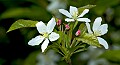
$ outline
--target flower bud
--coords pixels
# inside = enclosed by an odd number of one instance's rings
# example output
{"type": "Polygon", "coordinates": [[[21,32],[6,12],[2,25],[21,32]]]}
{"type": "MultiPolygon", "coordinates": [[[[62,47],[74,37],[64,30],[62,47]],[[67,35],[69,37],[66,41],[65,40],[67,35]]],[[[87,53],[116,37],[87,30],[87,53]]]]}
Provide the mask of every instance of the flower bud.
{"type": "Polygon", "coordinates": [[[66,31],[67,30],[71,29],[70,28],[70,27],[67,23],[65,26],[66,31]]]}
{"type": "Polygon", "coordinates": [[[82,31],[78,30],[75,35],[78,36],[79,36],[81,32],[82,31]]]}
{"type": "Polygon", "coordinates": [[[58,19],[57,24],[56,22],[57,26],[60,26],[62,21],[60,20],[62,19],[58,19]]]}

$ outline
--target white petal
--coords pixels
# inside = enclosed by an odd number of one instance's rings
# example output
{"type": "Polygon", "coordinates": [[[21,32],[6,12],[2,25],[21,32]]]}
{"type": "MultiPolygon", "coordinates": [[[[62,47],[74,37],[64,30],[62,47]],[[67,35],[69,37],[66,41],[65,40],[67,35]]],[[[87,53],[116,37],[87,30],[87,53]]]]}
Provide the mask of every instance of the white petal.
{"type": "Polygon", "coordinates": [[[46,25],[41,21],[36,24],[36,25],[38,32],[42,34],[46,32],[46,25]]]}
{"type": "Polygon", "coordinates": [[[100,26],[99,29],[101,31],[101,35],[103,35],[107,33],[108,29],[108,25],[106,24],[104,24],[100,26]]]}
{"type": "Polygon", "coordinates": [[[39,45],[44,39],[44,37],[42,36],[36,36],[35,38],[31,39],[28,43],[28,45],[35,46],[35,45],[39,45]]]}
{"type": "Polygon", "coordinates": [[[107,48],[108,50],[108,44],[103,38],[99,37],[97,37],[98,40],[100,44],[104,46],[106,50],[107,48]]]}
{"type": "Polygon", "coordinates": [[[73,15],[74,15],[75,11],[76,12],[78,13],[78,9],[76,7],[70,6],[70,14],[73,15]]]}
{"type": "Polygon", "coordinates": [[[90,22],[90,19],[86,18],[78,18],[77,20],[79,21],[90,22]]]}
{"type": "Polygon", "coordinates": [[[94,33],[91,31],[90,24],[88,23],[86,23],[87,29],[88,29],[88,33],[90,34],[94,33]]]}
{"type": "Polygon", "coordinates": [[[55,19],[56,18],[53,18],[48,22],[47,27],[47,32],[50,33],[52,32],[56,24],[55,19]]]}
{"type": "Polygon", "coordinates": [[[59,34],[58,34],[54,32],[52,32],[49,36],[49,40],[51,41],[55,41],[56,40],[60,37],[59,34]]]}
{"type": "Polygon", "coordinates": [[[74,19],[66,18],[65,21],[69,22],[74,21],[76,21],[74,19]]]}
{"type": "Polygon", "coordinates": [[[78,17],[82,17],[87,13],[89,12],[89,9],[85,9],[78,17]]]}
{"type": "Polygon", "coordinates": [[[94,22],[93,25],[93,29],[92,27],[93,31],[97,31],[101,24],[102,18],[101,17],[97,17],[94,22]]]}
{"type": "Polygon", "coordinates": [[[46,38],[42,45],[41,46],[42,52],[44,52],[44,51],[47,47],[49,42],[50,41],[46,38]]]}
{"type": "Polygon", "coordinates": [[[72,18],[71,14],[66,10],[62,9],[59,9],[59,12],[70,18],[72,18]]]}

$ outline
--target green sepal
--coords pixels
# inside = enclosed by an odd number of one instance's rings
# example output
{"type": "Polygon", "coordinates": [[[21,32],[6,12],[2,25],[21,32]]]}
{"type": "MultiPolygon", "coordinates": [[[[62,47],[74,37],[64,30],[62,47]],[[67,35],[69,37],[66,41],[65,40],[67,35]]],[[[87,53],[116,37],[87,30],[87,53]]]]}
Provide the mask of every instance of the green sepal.
{"type": "Polygon", "coordinates": [[[26,20],[21,19],[19,20],[18,20],[14,23],[13,23],[7,32],[7,33],[14,30],[26,27],[36,27],[35,24],[39,21],[26,20]]]}
{"type": "Polygon", "coordinates": [[[116,63],[120,63],[120,50],[108,50],[106,51],[97,58],[104,58],[108,60],[116,63]]]}
{"type": "Polygon", "coordinates": [[[92,34],[85,33],[85,34],[80,37],[75,38],[79,41],[83,41],[81,42],[86,43],[93,46],[100,47],[101,47],[101,46],[98,41],[97,38],[97,37],[92,34]]]}

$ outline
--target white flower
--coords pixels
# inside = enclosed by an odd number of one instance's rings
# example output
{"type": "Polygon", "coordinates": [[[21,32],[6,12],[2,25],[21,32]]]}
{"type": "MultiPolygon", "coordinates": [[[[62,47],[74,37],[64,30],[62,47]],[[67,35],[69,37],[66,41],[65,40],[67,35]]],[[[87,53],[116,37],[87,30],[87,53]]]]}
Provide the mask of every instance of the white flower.
{"type": "Polygon", "coordinates": [[[93,29],[93,33],[90,28],[90,24],[88,23],[86,23],[87,28],[89,33],[91,34],[95,34],[93,35],[97,36],[97,38],[99,43],[105,47],[105,49],[108,49],[108,44],[103,38],[99,37],[98,36],[100,36],[106,34],[108,30],[108,25],[107,24],[103,24],[101,25],[102,18],[101,17],[97,17],[99,18],[96,18],[93,24],[92,31],[93,29]]]}
{"type": "Polygon", "coordinates": [[[41,42],[42,44],[43,39],[44,41],[41,47],[43,53],[44,51],[47,47],[50,39],[50,41],[54,41],[58,39],[59,38],[59,34],[58,34],[54,32],[52,32],[56,24],[55,19],[53,18],[48,22],[47,26],[41,21],[36,24],[36,25],[38,32],[42,35],[39,35],[29,41],[28,44],[32,46],[39,45],[41,42]]]}
{"type": "Polygon", "coordinates": [[[70,14],[67,10],[61,9],[59,9],[59,12],[63,14],[68,17],[70,18],[66,18],[65,21],[69,22],[77,20],[78,21],[82,21],[89,22],[91,21],[87,18],[80,18],[82,17],[87,13],[89,12],[89,9],[86,9],[79,15],[78,9],[76,7],[70,6],[70,10],[69,8],[70,14]]]}

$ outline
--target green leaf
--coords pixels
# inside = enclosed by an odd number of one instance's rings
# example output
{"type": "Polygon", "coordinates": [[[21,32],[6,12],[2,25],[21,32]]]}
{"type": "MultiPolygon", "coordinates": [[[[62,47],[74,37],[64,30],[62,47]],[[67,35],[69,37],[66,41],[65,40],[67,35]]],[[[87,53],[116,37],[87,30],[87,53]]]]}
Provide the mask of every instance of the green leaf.
{"type": "Polygon", "coordinates": [[[96,6],[97,5],[85,5],[87,6],[79,7],[78,9],[79,13],[82,13],[84,9],[90,9],[96,6]]]}
{"type": "Polygon", "coordinates": [[[18,20],[14,23],[13,23],[7,32],[9,32],[20,28],[29,27],[35,27],[35,24],[39,21],[26,20],[21,19],[19,20],[18,20]]]}
{"type": "Polygon", "coordinates": [[[105,58],[110,61],[115,62],[119,62],[120,64],[120,50],[109,50],[105,52],[98,57],[101,58],[105,58]]]}
{"type": "Polygon", "coordinates": [[[97,5],[87,5],[79,8],[90,9],[96,6],[97,5]]]}
{"type": "Polygon", "coordinates": [[[84,34],[83,36],[76,38],[78,41],[83,41],[81,42],[86,43],[93,46],[101,47],[101,46],[98,41],[96,37],[97,36],[95,36],[92,34],[86,34],[88,33],[84,34]]]}
{"type": "Polygon", "coordinates": [[[90,4],[93,4],[94,3],[95,5],[96,1],[94,0],[74,0],[76,1],[72,0],[66,0],[68,1],[70,5],[77,6],[82,6],[90,4]]]}

